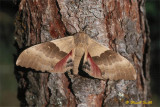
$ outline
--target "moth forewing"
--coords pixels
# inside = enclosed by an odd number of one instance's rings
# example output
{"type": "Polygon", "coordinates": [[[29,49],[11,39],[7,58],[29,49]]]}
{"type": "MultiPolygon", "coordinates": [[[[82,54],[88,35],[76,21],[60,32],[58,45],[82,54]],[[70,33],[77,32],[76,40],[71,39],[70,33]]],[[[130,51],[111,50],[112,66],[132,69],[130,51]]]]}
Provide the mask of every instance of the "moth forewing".
{"type": "MultiPolygon", "coordinates": [[[[58,39],[47,42],[46,42],[32,46],[33,47],[28,48],[21,53],[18,58],[16,62],[16,65],[28,68],[30,68],[34,69],[38,71],[59,72],[54,70],[55,65],[65,57],[72,50],[74,46],[73,41],[73,37],[65,37],[62,39],[58,39]]],[[[64,63],[66,63],[67,62],[62,62],[64,67],[64,63]]],[[[62,61],[68,61],[66,60],[68,59],[64,60],[62,61]]],[[[64,69],[66,68],[62,68],[60,69],[64,69]]],[[[59,71],[63,71],[65,70],[61,70],[59,71]]]]}
{"type": "Polygon", "coordinates": [[[103,53],[108,50],[110,50],[110,49],[102,45],[94,40],[90,38],[88,40],[88,47],[87,47],[89,54],[90,52],[91,57],[98,56],[99,56],[103,53]]]}

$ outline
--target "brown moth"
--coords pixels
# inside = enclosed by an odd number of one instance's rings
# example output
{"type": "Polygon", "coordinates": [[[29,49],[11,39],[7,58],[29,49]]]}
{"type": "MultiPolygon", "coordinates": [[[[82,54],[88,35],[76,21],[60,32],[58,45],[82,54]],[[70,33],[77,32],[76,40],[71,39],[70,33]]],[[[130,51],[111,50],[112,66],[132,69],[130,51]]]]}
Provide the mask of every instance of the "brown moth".
{"type": "Polygon", "coordinates": [[[132,64],[125,58],[119,54],[100,44],[94,40],[90,38],[87,34],[83,33],[79,33],[74,36],[70,36],[59,39],[54,40],[36,45],[33,46],[23,51],[18,58],[16,64],[23,67],[35,69],[35,70],[39,71],[39,70],[44,72],[45,71],[56,73],[63,73],[72,69],[74,74],[78,74],[78,70],[80,63],[80,62],[83,58],[82,70],[89,74],[91,76],[95,78],[102,79],[118,80],[120,79],[131,80],[135,80],[136,78],[136,73],[134,68],[132,64]]]}

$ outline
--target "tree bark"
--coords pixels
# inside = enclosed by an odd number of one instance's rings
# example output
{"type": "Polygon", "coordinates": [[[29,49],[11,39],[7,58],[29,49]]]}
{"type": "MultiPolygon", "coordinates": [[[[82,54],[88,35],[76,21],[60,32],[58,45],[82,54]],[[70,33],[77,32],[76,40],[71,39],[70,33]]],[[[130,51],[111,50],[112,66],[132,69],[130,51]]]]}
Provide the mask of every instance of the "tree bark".
{"type": "MultiPolygon", "coordinates": [[[[31,69],[27,69],[19,67],[16,67],[15,72],[16,77],[19,85],[18,90],[18,97],[21,103],[21,106],[51,106],[76,107],[74,106],[83,107],[95,107],[122,106],[126,106],[131,105],[131,101],[146,101],[146,102],[150,100],[150,88],[149,84],[150,80],[149,71],[149,44],[150,40],[148,27],[146,19],[144,4],[144,0],[21,0],[19,6],[19,11],[17,12],[15,24],[16,28],[16,33],[15,37],[19,51],[19,53],[27,47],[36,44],[54,39],[63,37],[67,35],[71,35],[83,30],[86,33],[92,38],[102,44],[119,53],[130,61],[134,66],[136,70],[137,74],[137,81],[129,81],[121,80],[117,81],[105,80],[107,81],[85,77],[85,75],[74,76],[70,77],[67,73],[63,74],[59,74],[55,73],[51,74],[46,72],[44,73],[35,71],[31,69]]],[[[138,105],[143,107],[143,102],[138,105]]]]}

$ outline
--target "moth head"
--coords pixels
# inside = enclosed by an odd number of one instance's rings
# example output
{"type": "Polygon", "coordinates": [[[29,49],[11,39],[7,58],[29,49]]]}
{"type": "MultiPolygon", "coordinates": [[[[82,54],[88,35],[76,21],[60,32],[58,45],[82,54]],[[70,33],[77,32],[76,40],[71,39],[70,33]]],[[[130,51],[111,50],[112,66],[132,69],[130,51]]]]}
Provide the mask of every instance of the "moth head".
{"type": "Polygon", "coordinates": [[[83,46],[88,45],[88,42],[89,36],[83,32],[79,33],[74,36],[74,41],[75,45],[78,45],[76,46],[81,45],[83,46]]]}

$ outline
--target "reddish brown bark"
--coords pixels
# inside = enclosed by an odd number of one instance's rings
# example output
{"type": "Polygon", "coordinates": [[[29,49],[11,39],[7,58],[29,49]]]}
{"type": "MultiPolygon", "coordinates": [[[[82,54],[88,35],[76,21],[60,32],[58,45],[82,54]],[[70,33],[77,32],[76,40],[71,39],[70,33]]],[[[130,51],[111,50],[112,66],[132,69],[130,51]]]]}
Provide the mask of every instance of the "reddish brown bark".
{"type": "Polygon", "coordinates": [[[16,18],[16,40],[18,44],[19,48],[26,48],[26,46],[30,46],[38,43],[48,41],[59,37],[63,37],[69,34],[73,34],[77,33],[82,30],[100,43],[118,52],[123,56],[127,58],[134,66],[137,72],[137,81],[126,81],[122,80],[116,81],[107,81],[95,79],[88,77],[84,74],[80,76],[71,76],[67,74],[53,74],[37,72],[30,69],[26,69],[19,67],[16,68],[16,75],[19,85],[19,92],[18,97],[22,105],[51,106],[49,105],[58,106],[70,107],[79,106],[97,107],[104,106],[104,107],[111,106],[127,106],[126,101],[146,101],[150,100],[148,93],[150,92],[149,85],[149,51],[149,41],[147,25],[145,15],[144,0],[108,0],[110,1],[102,0],[96,1],[82,0],[78,0],[74,1],[70,0],[66,1],[60,0],[21,0],[16,18]]]}

